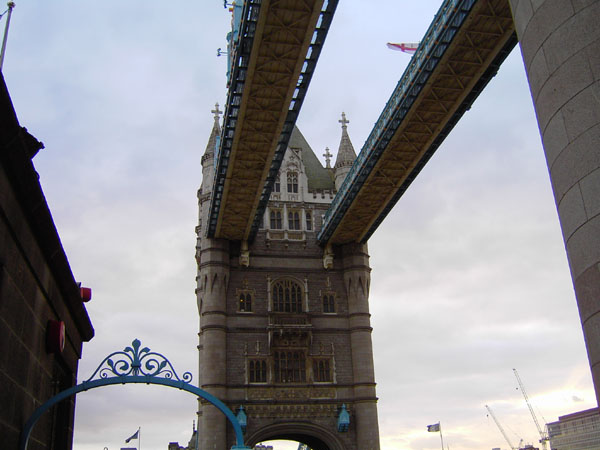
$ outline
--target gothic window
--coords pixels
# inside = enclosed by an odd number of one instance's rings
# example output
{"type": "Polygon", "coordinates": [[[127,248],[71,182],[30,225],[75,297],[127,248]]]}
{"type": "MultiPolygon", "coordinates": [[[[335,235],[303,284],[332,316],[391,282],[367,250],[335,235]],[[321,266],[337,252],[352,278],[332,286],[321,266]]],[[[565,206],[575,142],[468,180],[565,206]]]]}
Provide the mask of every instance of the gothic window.
{"type": "Polygon", "coordinates": [[[275,192],[279,193],[281,190],[280,176],[278,175],[277,174],[274,185],[273,192],[275,192]]]}
{"type": "Polygon", "coordinates": [[[331,369],[330,360],[321,358],[322,359],[313,359],[313,377],[315,382],[331,382],[333,381],[332,377],[332,373],[331,369]]]}
{"type": "Polygon", "coordinates": [[[273,229],[282,229],[282,214],[280,210],[271,210],[270,213],[270,228],[273,229]]]}
{"type": "Polygon", "coordinates": [[[288,213],[288,226],[290,230],[300,230],[300,213],[297,211],[291,211],[289,212],[288,213]]]}
{"type": "Polygon", "coordinates": [[[267,362],[263,359],[251,359],[248,363],[248,379],[250,383],[267,383],[267,362]]]}
{"type": "Polygon", "coordinates": [[[312,215],[310,211],[306,211],[305,213],[306,217],[306,230],[308,231],[312,231],[312,215]]]}
{"type": "Polygon", "coordinates": [[[248,281],[246,278],[243,279],[241,288],[236,289],[237,303],[237,312],[252,312],[252,304],[255,297],[255,290],[250,288],[248,281]]]}
{"type": "Polygon", "coordinates": [[[242,312],[251,312],[252,310],[252,294],[249,292],[240,291],[239,296],[239,305],[238,310],[242,312]]]}
{"type": "Polygon", "coordinates": [[[291,171],[287,173],[287,192],[290,193],[298,193],[298,177],[297,172],[291,171]]]}
{"type": "Polygon", "coordinates": [[[274,351],[274,370],[275,382],[280,383],[292,383],[305,382],[306,380],[305,356],[303,351],[293,350],[295,351],[274,351]]]}
{"type": "Polygon", "coordinates": [[[273,308],[274,312],[288,312],[297,313],[302,312],[302,290],[299,284],[291,280],[281,280],[273,284],[272,292],[273,308]]]}
{"type": "Polygon", "coordinates": [[[334,313],[335,311],[335,297],[332,293],[327,293],[323,295],[323,312],[326,313],[334,313]]]}

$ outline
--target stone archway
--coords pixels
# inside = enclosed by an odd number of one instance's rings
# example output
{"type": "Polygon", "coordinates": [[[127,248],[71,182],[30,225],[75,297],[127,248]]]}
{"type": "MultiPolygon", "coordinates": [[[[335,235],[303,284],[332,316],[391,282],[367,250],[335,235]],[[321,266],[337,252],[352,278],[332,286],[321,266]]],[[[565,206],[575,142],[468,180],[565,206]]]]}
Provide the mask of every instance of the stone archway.
{"type": "Polygon", "coordinates": [[[251,448],[258,443],[263,441],[280,439],[285,440],[291,440],[306,444],[313,450],[344,450],[345,447],[339,437],[328,430],[310,423],[300,422],[289,422],[269,425],[258,430],[246,438],[247,445],[251,448]]]}

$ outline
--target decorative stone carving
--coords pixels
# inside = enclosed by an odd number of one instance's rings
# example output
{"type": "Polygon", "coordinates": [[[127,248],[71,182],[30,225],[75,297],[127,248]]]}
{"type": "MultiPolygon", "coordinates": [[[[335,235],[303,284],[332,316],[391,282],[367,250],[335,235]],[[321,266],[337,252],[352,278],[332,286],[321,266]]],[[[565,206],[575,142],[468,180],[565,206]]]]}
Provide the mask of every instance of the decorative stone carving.
{"type": "Polygon", "coordinates": [[[337,396],[337,392],[335,388],[331,387],[314,387],[310,386],[306,387],[298,387],[292,388],[291,387],[280,387],[270,387],[248,388],[247,393],[247,400],[274,400],[278,401],[285,400],[298,400],[321,399],[335,399],[337,396]]]}
{"type": "Polygon", "coordinates": [[[239,260],[240,265],[245,267],[249,267],[250,263],[250,254],[247,241],[242,241],[241,250],[239,260]]]}
{"type": "Polygon", "coordinates": [[[283,417],[292,418],[303,418],[328,417],[337,414],[338,404],[281,404],[279,405],[249,405],[246,407],[249,416],[257,418],[274,418],[279,419],[283,417]]]}
{"type": "Polygon", "coordinates": [[[331,244],[327,244],[327,245],[324,251],[323,260],[323,265],[325,269],[332,269],[333,267],[333,262],[334,256],[331,244]]]}

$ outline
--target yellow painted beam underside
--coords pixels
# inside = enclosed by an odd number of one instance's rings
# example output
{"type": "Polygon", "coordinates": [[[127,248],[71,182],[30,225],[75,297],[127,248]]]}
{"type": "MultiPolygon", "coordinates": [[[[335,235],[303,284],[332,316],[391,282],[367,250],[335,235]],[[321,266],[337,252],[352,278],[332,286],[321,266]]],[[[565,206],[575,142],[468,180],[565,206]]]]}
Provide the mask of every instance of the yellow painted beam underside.
{"type": "Polygon", "coordinates": [[[507,0],[483,0],[477,2],[429,79],[426,85],[397,130],[380,159],[365,182],[329,241],[335,244],[361,241],[379,216],[451,117],[514,32],[514,26],[510,8],[507,0]]]}
{"type": "Polygon", "coordinates": [[[258,204],[297,83],[324,0],[264,0],[262,3],[235,131],[232,148],[216,230],[215,237],[236,240],[247,239],[258,204]]]}

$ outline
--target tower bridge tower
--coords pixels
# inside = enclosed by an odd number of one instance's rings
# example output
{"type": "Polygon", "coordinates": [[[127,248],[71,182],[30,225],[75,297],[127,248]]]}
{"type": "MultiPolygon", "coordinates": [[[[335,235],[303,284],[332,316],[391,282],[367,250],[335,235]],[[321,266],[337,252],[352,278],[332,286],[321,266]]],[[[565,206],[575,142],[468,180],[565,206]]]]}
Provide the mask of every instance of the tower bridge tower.
{"type": "MultiPolygon", "coordinates": [[[[327,151],[328,167],[323,167],[299,130],[294,128],[258,234],[252,243],[207,238],[205,233],[214,173],[214,153],[220,131],[217,106],[214,125],[202,162],[203,180],[198,194],[200,217],[197,229],[197,299],[200,318],[199,347],[199,386],[221,399],[236,413],[242,405],[247,418],[246,443],[251,446],[268,439],[289,439],[305,443],[315,450],[379,450],[379,440],[368,299],[370,279],[369,258],[366,245],[352,244],[324,249],[317,244],[316,236],[322,224],[323,216],[334,197],[338,185],[356,156],[348,135],[346,117],[342,116],[342,134],[335,167],[331,168],[327,151]],[[344,406],[351,416],[348,431],[338,431],[338,417],[344,406]]],[[[198,416],[199,449],[227,449],[233,444],[233,435],[221,413],[209,404],[200,401],[198,416]]]]}

